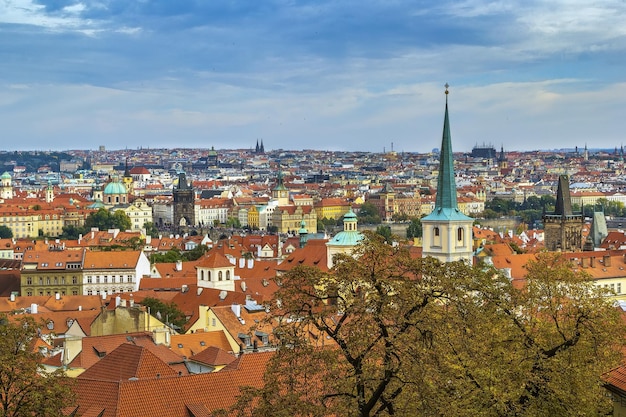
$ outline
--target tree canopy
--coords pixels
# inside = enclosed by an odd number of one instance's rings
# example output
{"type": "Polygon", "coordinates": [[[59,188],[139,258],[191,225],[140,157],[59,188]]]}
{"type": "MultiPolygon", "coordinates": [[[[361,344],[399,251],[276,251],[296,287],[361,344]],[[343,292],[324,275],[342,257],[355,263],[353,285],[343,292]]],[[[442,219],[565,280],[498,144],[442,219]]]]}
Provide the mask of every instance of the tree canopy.
{"type": "Polygon", "coordinates": [[[8,227],[4,225],[0,225],[0,238],[11,238],[13,237],[13,233],[11,229],[8,227]]]}
{"type": "Polygon", "coordinates": [[[265,387],[259,390],[245,389],[236,409],[241,415],[260,416],[411,416],[453,415],[458,416],[543,416],[598,415],[607,412],[608,400],[601,391],[600,375],[619,363],[624,342],[624,324],[604,290],[595,287],[584,273],[575,271],[557,254],[542,254],[528,266],[527,284],[520,289],[495,269],[469,266],[462,262],[441,264],[433,258],[412,258],[407,249],[386,244],[383,237],[366,232],[366,238],[351,256],[337,254],[335,267],[329,274],[314,268],[300,266],[280,277],[280,287],[276,294],[276,334],[280,341],[279,348],[267,370],[265,387]]]}
{"type": "Polygon", "coordinates": [[[41,363],[42,355],[37,351],[33,351],[33,342],[38,336],[38,324],[30,317],[23,316],[16,320],[11,320],[3,314],[0,318],[0,417],[30,417],[34,416],[51,417],[59,417],[64,416],[63,409],[72,406],[75,400],[72,388],[73,381],[65,377],[62,370],[57,370],[51,373],[45,372],[41,363]]]}
{"type": "Polygon", "coordinates": [[[172,324],[176,328],[181,329],[187,321],[185,314],[178,307],[175,303],[171,302],[167,303],[155,298],[149,297],[145,297],[141,302],[142,305],[149,308],[152,315],[167,324],[172,324]]]}
{"type": "Polygon", "coordinates": [[[131,228],[131,219],[121,210],[117,210],[113,213],[105,208],[101,208],[96,212],[89,215],[85,220],[85,230],[89,230],[93,227],[96,227],[100,230],[117,229],[125,231],[131,228]]]}

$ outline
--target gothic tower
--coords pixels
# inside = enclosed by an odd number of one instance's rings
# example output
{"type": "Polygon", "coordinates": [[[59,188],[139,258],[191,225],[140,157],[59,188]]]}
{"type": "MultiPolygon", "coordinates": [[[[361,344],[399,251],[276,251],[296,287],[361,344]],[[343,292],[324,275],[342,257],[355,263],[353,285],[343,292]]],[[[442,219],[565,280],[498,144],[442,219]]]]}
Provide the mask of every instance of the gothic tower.
{"type": "Polygon", "coordinates": [[[473,255],[472,246],[472,231],[473,219],[465,215],[458,209],[453,156],[448,111],[448,86],[446,83],[446,99],[442,140],[440,155],[435,208],[430,214],[421,220],[423,228],[423,257],[432,256],[442,262],[448,262],[461,260],[471,264],[473,255]]]}
{"type": "Polygon", "coordinates": [[[550,251],[564,251],[568,252],[577,251],[581,251],[583,246],[582,237],[583,218],[582,213],[574,214],[572,211],[572,206],[569,187],[569,179],[567,175],[560,175],[558,184],[555,210],[553,214],[546,214],[543,216],[544,230],[544,240],[546,249],[550,251]]]}
{"type": "Polygon", "coordinates": [[[194,204],[195,200],[195,194],[193,189],[187,182],[185,173],[179,173],[178,185],[173,190],[173,213],[174,211],[173,226],[176,228],[192,227],[196,225],[195,218],[194,204]]]}

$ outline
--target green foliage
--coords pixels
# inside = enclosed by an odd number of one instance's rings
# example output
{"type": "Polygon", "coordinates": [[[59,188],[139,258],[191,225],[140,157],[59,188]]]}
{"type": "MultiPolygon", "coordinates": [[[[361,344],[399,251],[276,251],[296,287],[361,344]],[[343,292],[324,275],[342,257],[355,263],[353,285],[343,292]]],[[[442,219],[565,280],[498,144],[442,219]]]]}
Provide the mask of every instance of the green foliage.
{"type": "Polygon", "coordinates": [[[13,234],[12,230],[8,227],[4,225],[0,225],[0,238],[13,238],[13,234]]]}
{"type": "Polygon", "coordinates": [[[131,229],[131,220],[122,210],[118,210],[113,213],[104,208],[100,208],[97,212],[90,214],[85,220],[85,230],[89,230],[93,227],[97,227],[99,230],[118,229],[123,231],[131,229]]]}
{"type": "Polygon", "coordinates": [[[145,221],[144,226],[146,232],[146,236],[150,236],[153,238],[158,238],[159,234],[159,231],[153,222],[146,222],[145,221]]]}
{"type": "Polygon", "coordinates": [[[16,320],[2,315],[0,319],[0,417],[30,417],[34,416],[55,417],[61,417],[65,408],[73,406],[75,402],[74,394],[72,390],[73,380],[65,377],[62,370],[57,370],[51,373],[44,372],[44,368],[40,362],[42,358],[41,354],[32,350],[34,340],[38,337],[38,328],[45,324],[37,324],[32,317],[21,317],[16,320]]]}
{"type": "Polygon", "coordinates": [[[619,364],[626,333],[619,314],[604,289],[596,288],[584,273],[574,271],[569,263],[557,254],[542,254],[527,266],[527,286],[523,289],[515,288],[508,278],[488,267],[473,267],[461,262],[440,263],[432,258],[412,258],[406,248],[387,245],[381,235],[365,232],[366,238],[351,256],[337,254],[335,267],[328,274],[316,268],[300,266],[281,276],[281,285],[274,298],[281,301],[273,332],[280,339],[280,346],[267,370],[264,387],[257,390],[247,387],[232,412],[258,417],[281,416],[400,416],[539,416],[606,415],[611,402],[603,392],[601,374],[619,364]]]}
{"type": "Polygon", "coordinates": [[[78,239],[79,235],[85,233],[85,228],[72,225],[66,225],[62,227],[62,233],[59,238],[66,239],[74,240],[78,239]]]}
{"type": "Polygon", "coordinates": [[[205,245],[201,245],[203,244],[197,246],[193,249],[189,251],[182,253],[182,259],[185,261],[194,261],[198,259],[204,255],[208,250],[209,248],[205,245]]]}
{"type": "Polygon", "coordinates": [[[156,317],[164,323],[173,325],[173,327],[181,330],[187,321],[185,314],[181,311],[175,303],[171,302],[167,303],[155,298],[147,297],[142,300],[141,304],[150,309],[150,314],[156,317]]]}
{"type": "Polygon", "coordinates": [[[421,220],[417,218],[414,218],[409,225],[406,230],[407,238],[409,239],[422,237],[422,233],[423,233],[422,227],[421,220]]]}
{"type": "Polygon", "coordinates": [[[376,228],[376,233],[384,238],[384,239],[386,243],[391,244],[393,240],[392,235],[391,228],[385,225],[381,225],[376,228]]]}
{"type": "Polygon", "coordinates": [[[181,252],[178,248],[174,248],[169,250],[165,253],[154,253],[150,255],[150,263],[171,263],[183,260],[183,257],[181,252]]]}
{"type": "Polygon", "coordinates": [[[377,208],[372,203],[366,202],[361,205],[358,215],[358,219],[359,223],[364,224],[381,224],[381,218],[377,208]]]}
{"type": "Polygon", "coordinates": [[[238,218],[234,217],[229,217],[225,225],[227,227],[239,229],[241,228],[241,224],[238,218]]]}

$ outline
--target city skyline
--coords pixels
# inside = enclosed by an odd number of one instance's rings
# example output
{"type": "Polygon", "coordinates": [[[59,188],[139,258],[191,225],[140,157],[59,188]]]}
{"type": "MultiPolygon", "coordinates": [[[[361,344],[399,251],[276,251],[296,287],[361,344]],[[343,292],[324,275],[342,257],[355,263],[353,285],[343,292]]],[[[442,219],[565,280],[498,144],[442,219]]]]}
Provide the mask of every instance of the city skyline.
{"type": "Polygon", "coordinates": [[[249,148],[262,139],[267,149],[312,149],[381,152],[392,148],[399,152],[427,152],[440,145],[445,83],[450,83],[450,120],[454,152],[466,152],[483,143],[507,150],[524,150],[584,147],[613,149],[623,143],[626,84],[622,70],[626,56],[626,3],[616,0],[590,5],[583,1],[533,2],[443,1],[434,6],[429,2],[279,1],[213,4],[185,2],[55,1],[10,0],[0,4],[0,120],[4,150],[41,150],[147,148],[249,148]]]}

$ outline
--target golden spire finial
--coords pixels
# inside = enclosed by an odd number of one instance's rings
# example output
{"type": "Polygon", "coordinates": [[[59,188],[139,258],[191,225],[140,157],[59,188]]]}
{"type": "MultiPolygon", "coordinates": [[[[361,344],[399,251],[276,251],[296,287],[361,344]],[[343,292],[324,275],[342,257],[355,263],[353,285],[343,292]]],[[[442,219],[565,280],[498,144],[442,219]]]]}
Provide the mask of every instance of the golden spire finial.
{"type": "Polygon", "coordinates": [[[444,85],[445,89],[445,94],[448,95],[449,91],[448,93],[449,84],[447,83],[444,85]]]}

